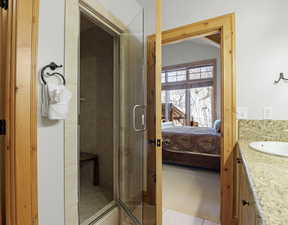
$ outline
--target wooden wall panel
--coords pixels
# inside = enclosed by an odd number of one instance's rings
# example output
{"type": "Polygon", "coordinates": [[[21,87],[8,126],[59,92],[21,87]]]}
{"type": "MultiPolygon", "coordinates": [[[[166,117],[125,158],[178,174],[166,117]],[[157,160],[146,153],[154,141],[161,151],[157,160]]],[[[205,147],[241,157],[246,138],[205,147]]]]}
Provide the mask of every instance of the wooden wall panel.
{"type": "Polygon", "coordinates": [[[5,117],[7,124],[7,133],[5,137],[5,185],[6,207],[6,224],[25,225],[34,225],[38,223],[37,202],[37,163],[36,146],[37,134],[36,129],[37,115],[36,108],[37,104],[36,91],[36,83],[38,80],[36,77],[36,66],[38,15],[38,0],[10,0],[7,12],[7,30],[6,34],[7,42],[5,47],[6,52],[5,85],[5,117]]]}
{"type": "Polygon", "coordinates": [[[156,34],[154,40],[147,39],[147,74],[148,72],[147,81],[147,120],[148,140],[154,141],[154,144],[150,142],[147,147],[147,191],[145,194],[146,207],[144,207],[144,224],[148,225],[153,224],[162,225],[162,144],[161,121],[162,116],[161,93],[161,82],[162,60],[162,33],[161,29],[162,21],[162,0],[155,0],[156,8],[156,34]],[[160,146],[157,146],[157,140],[160,141],[160,146]]]}
{"type": "MultiPolygon", "coordinates": [[[[7,15],[5,11],[6,10],[0,9],[0,119],[4,119],[4,86],[5,88],[4,81],[5,83],[4,76],[6,66],[5,63],[6,53],[5,49],[6,43],[6,31],[7,25],[6,27],[7,18],[6,20],[7,15]]],[[[4,224],[5,208],[5,192],[4,194],[5,186],[4,179],[5,175],[4,166],[4,155],[5,151],[4,144],[4,137],[0,135],[0,189],[0,225],[4,224]]]]}

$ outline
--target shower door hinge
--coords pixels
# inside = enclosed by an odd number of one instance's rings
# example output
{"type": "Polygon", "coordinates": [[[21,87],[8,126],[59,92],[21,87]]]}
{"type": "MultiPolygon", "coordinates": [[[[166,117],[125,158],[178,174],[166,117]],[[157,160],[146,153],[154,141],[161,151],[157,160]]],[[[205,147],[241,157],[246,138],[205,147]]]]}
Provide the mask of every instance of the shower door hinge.
{"type": "Polygon", "coordinates": [[[0,0],[0,7],[6,10],[8,9],[8,0],[0,0]]]}
{"type": "Polygon", "coordinates": [[[4,120],[0,120],[0,135],[6,135],[6,121],[4,120]]]}

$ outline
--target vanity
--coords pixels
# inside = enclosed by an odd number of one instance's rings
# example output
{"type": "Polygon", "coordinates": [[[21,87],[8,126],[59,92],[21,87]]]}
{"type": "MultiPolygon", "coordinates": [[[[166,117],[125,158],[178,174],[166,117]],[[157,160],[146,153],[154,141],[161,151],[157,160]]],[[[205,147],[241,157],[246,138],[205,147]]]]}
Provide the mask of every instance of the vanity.
{"type": "Polygon", "coordinates": [[[236,213],[238,220],[238,225],[257,225],[256,221],[257,213],[256,209],[257,210],[252,190],[249,181],[245,166],[243,163],[244,162],[242,158],[239,145],[238,144],[237,151],[237,155],[236,159],[235,168],[236,187],[236,213]]]}
{"type": "Polygon", "coordinates": [[[236,191],[235,189],[235,214],[239,225],[288,225],[288,158],[269,154],[253,149],[253,145],[250,145],[251,141],[245,140],[239,140],[237,147],[237,154],[235,154],[234,174],[236,191]]]}

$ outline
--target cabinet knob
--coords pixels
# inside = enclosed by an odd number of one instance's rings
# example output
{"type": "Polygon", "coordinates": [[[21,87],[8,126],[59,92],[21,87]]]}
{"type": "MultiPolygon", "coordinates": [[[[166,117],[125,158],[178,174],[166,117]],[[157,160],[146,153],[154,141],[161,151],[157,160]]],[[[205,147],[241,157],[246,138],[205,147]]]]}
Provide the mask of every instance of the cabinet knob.
{"type": "Polygon", "coordinates": [[[247,205],[248,207],[250,204],[250,202],[245,200],[242,200],[242,205],[245,206],[247,205]]]}
{"type": "Polygon", "coordinates": [[[238,164],[242,163],[242,162],[241,158],[238,158],[236,159],[238,164]]]}

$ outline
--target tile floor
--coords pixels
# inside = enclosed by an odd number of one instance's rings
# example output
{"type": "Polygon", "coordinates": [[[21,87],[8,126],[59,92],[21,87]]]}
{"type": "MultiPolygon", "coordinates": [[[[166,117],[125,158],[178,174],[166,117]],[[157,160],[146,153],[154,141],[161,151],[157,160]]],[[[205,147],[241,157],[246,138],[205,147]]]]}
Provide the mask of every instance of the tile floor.
{"type": "Polygon", "coordinates": [[[220,207],[220,190],[219,173],[209,171],[205,170],[182,167],[170,165],[163,165],[163,203],[164,211],[163,215],[164,225],[216,225],[219,223],[220,207]]]}
{"type": "Polygon", "coordinates": [[[109,196],[109,193],[99,186],[95,186],[91,184],[81,184],[80,189],[80,202],[79,207],[80,223],[84,222],[87,219],[94,215],[105,206],[109,203],[111,202],[111,196],[109,196]]]}
{"type": "Polygon", "coordinates": [[[164,209],[163,212],[163,225],[219,225],[219,224],[197,217],[186,214],[169,209],[164,209]]]}

